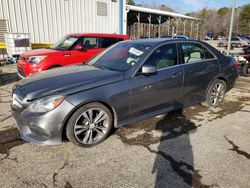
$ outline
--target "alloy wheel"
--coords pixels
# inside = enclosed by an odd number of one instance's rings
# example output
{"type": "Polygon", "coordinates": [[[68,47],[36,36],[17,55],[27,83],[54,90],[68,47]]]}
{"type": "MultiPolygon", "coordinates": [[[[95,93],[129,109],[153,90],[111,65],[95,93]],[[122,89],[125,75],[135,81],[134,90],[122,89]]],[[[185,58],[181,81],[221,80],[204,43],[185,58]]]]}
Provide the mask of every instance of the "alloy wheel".
{"type": "Polygon", "coordinates": [[[221,83],[216,83],[212,89],[210,97],[211,104],[214,106],[217,106],[222,103],[224,98],[225,92],[225,86],[221,83]]]}
{"type": "Polygon", "coordinates": [[[85,144],[92,144],[96,143],[102,139],[106,134],[108,130],[109,118],[108,114],[103,110],[99,108],[90,108],[82,113],[77,119],[74,126],[74,135],[75,137],[80,143],[85,144]]]}

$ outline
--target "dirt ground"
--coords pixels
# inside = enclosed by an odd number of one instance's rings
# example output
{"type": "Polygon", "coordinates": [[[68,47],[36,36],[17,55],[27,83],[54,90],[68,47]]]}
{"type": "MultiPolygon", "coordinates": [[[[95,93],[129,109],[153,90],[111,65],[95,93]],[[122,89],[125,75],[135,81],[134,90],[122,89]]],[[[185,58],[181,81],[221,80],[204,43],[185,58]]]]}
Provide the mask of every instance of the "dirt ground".
{"type": "Polygon", "coordinates": [[[90,148],[82,148],[74,146],[69,142],[56,146],[45,146],[34,145],[21,140],[10,111],[11,91],[13,86],[18,79],[15,65],[2,66],[0,76],[0,187],[80,187],[202,187],[206,188],[211,187],[239,187],[246,188],[250,187],[250,78],[239,78],[234,89],[227,93],[225,103],[219,108],[211,109],[198,105],[177,112],[173,112],[118,129],[103,144],[90,148]]]}

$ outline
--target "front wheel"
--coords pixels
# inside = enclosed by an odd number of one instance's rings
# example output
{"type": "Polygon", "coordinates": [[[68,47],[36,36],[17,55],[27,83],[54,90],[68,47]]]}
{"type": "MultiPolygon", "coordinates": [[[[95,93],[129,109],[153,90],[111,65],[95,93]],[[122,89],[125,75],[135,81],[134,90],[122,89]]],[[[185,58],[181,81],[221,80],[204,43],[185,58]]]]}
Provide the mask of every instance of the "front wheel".
{"type": "Polygon", "coordinates": [[[223,100],[224,102],[224,98],[226,91],[226,82],[222,80],[218,79],[216,79],[211,85],[208,90],[206,95],[206,99],[205,103],[201,103],[204,105],[209,107],[213,107],[215,108],[222,104],[223,100]]]}
{"type": "Polygon", "coordinates": [[[77,110],[76,111],[71,117],[68,122],[66,129],[66,134],[69,140],[74,144],[83,147],[88,147],[96,145],[100,143],[105,140],[108,136],[110,132],[111,128],[113,124],[113,120],[112,115],[108,108],[103,105],[99,103],[90,103],[83,106],[77,110]]]}

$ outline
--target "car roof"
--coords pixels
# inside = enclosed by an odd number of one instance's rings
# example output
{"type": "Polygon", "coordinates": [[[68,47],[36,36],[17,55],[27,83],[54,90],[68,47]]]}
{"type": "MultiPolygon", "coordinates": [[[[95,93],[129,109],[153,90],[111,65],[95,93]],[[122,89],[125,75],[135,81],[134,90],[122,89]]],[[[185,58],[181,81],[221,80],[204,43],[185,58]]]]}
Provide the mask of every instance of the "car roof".
{"type": "Polygon", "coordinates": [[[114,34],[100,33],[71,33],[68,35],[77,36],[86,36],[101,37],[117,37],[124,38],[128,38],[128,35],[114,34]]]}
{"type": "Polygon", "coordinates": [[[139,39],[133,40],[123,41],[126,43],[144,44],[155,45],[167,42],[188,42],[186,41],[193,42],[201,42],[197,40],[183,39],[181,39],[177,38],[179,39],[169,38],[151,38],[149,39],[139,39]]]}

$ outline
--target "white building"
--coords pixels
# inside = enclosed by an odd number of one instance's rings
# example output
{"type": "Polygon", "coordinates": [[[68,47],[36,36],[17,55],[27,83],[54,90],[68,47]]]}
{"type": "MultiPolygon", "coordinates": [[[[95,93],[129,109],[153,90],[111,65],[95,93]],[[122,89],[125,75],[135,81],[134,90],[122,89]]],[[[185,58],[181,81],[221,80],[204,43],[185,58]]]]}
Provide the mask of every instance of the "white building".
{"type": "MultiPolygon", "coordinates": [[[[136,23],[140,28],[140,23],[157,24],[161,24],[172,18],[176,18],[190,20],[196,20],[198,19],[175,13],[140,7],[126,5],[126,0],[0,0],[0,42],[4,43],[3,33],[9,32],[12,33],[30,33],[32,43],[54,43],[64,36],[69,33],[84,33],[88,32],[101,33],[121,33],[126,34],[127,26],[136,23]],[[123,19],[119,19],[121,14],[123,19]]],[[[178,19],[177,21],[177,27],[178,25],[178,19]]]]}
{"type": "MultiPolygon", "coordinates": [[[[8,32],[17,33],[30,33],[31,37],[31,42],[36,43],[46,43],[55,42],[65,35],[69,33],[97,32],[102,33],[119,33],[119,0],[0,0],[0,19],[2,19],[1,23],[0,32],[5,32],[7,27],[8,32]],[[2,21],[6,19],[6,22],[2,21]]],[[[124,5],[124,14],[126,8],[124,5]]]]}

